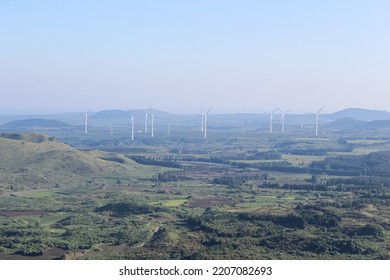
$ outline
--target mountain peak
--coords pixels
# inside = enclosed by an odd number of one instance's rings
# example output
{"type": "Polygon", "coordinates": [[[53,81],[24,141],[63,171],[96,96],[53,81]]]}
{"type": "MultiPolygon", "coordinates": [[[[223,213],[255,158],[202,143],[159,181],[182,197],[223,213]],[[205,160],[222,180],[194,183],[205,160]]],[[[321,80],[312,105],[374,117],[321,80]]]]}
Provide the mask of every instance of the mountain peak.
{"type": "Polygon", "coordinates": [[[360,121],[387,120],[390,120],[390,112],[380,110],[364,109],[360,108],[349,108],[330,114],[326,115],[328,116],[326,117],[333,120],[345,118],[349,118],[354,119],[360,121]]]}

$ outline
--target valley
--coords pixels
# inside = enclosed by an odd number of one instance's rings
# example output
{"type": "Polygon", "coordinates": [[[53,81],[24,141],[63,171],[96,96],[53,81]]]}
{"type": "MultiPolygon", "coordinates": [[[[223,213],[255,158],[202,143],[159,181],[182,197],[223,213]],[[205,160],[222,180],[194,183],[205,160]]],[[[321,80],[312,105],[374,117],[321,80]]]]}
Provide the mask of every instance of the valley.
{"type": "Polygon", "coordinates": [[[277,131],[271,134],[249,126],[243,134],[237,129],[223,128],[211,118],[208,138],[204,139],[197,126],[188,126],[189,118],[170,126],[170,135],[164,133],[163,126],[157,126],[154,139],[137,127],[135,140],[131,141],[125,126],[111,135],[92,122],[88,135],[76,126],[57,131],[47,130],[28,132],[5,131],[0,133],[0,259],[390,259],[390,152],[389,129],[370,132],[360,130],[345,132],[342,137],[339,130],[329,128],[318,137],[310,135],[311,128],[301,129],[299,124],[284,133],[277,131]],[[189,133],[180,133],[180,127],[189,133]]]}

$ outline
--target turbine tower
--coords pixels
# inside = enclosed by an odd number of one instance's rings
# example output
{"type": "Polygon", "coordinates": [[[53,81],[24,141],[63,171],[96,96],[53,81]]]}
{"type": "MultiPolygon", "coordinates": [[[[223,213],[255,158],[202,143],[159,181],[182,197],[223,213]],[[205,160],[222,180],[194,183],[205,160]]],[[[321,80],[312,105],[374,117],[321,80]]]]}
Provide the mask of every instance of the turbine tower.
{"type": "Polygon", "coordinates": [[[201,119],[201,131],[203,134],[204,130],[204,125],[205,115],[203,113],[203,109],[201,106],[201,115],[200,113],[201,119]]]}
{"type": "Polygon", "coordinates": [[[308,113],[316,117],[315,126],[315,136],[318,137],[318,133],[319,121],[319,115],[321,111],[322,111],[324,107],[323,106],[320,110],[315,113],[308,113]]]}
{"type": "Polygon", "coordinates": [[[148,129],[148,114],[146,111],[145,116],[145,133],[147,133],[148,129]]]}
{"type": "Polygon", "coordinates": [[[153,139],[154,135],[154,114],[152,114],[151,117],[151,136],[153,139]]]}
{"type": "Polygon", "coordinates": [[[321,111],[322,111],[324,107],[322,107],[316,114],[316,129],[315,134],[316,132],[316,137],[318,137],[318,133],[319,119],[319,115],[321,111]]]}
{"type": "Polygon", "coordinates": [[[280,111],[281,115],[281,129],[283,134],[285,131],[285,114],[289,112],[290,111],[282,111],[280,108],[276,108],[280,111]]]}
{"type": "Polygon", "coordinates": [[[208,114],[212,109],[214,107],[212,107],[203,115],[204,117],[204,123],[203,121],[204,125],[204,137],[206,140],[207,136],[207,120],[208,114]]]}
{"type": "Polygon", "coordinates": [[[89,133],[88,132],[88,113],[92,111],[92,107],[88,112],[85,113],[85,134],[89,133]]]}
{"type": "Polygon", "coordinates": [[[201,113],[199,114],[195,114],[201,117],[201,131],[203,134],[204,130],[204,124],[205,114],[203,114],[203,109],[201,106],[201,113]]]}
{"type": "Polygon", "coordinates": [[[272,133],[273,131],[273,114],[277,111],[279,110],[277,109],[276,109],[270,113],[266,112],[263,113],[271,115],[270,116],[269,131],[269,133],[272,133]]]}
{"type": "Polygon", "coordinates": [[[130,119],[131,123],[131,140],[134,141],[134,117],[132,113],[128,110],[129,113],[131,117],[130,119]]]}

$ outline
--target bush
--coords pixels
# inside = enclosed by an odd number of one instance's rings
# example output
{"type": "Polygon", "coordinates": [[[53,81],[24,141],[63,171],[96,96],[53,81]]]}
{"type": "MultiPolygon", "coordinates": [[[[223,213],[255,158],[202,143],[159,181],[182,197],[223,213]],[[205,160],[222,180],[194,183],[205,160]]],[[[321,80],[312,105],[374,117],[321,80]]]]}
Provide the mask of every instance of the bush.
{"type": "Polygon", "coordinates": [[[385,232],[384,228],[379,225],[375,224],[368,224],[357,230],[357,234],[361,236],[367,236],[380,237],[384,237],[385,233],[385,232]]]}

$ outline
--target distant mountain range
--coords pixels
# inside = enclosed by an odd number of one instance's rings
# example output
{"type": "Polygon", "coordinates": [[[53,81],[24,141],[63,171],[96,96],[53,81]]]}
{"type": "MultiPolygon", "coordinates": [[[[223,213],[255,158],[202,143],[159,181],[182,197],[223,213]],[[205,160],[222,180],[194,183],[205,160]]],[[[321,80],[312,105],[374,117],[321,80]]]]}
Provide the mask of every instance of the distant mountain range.
{"type": "MultiPolygon", "coordinates": [[[[176,124],[186,125],[187,124],[193,124],[201,117],[196,113],[184,115],[177,115],[155,109],[130,109],[129,111],[125,110],[105,110],[97,112],[92,112],[87,115],[92,124],[97,124],[128,123],[132,114],[138,121],[145,119],[145,113],[148,113],[149,119],[153,113],[157,123],[166,123],[171,120],[176,124]]],[[[361,128],[366,129],[385,126],[389,127],[386,120],[390,120],[390,112],[379,110],[375,110],[356,108],[349,108],[330,114],[321,114],[320,118],[328,127],[337,129],[352,128],[361,128]]],[[[77,125],[84,125],[85,117],[85,113],[76,112],[78,113],[54,114],[43,116],[1,116],[1,120],[4,124],[0,126],[1,129],[16,129],[26,127],[64,128],[77,125]]],[[[209,121],[214,123],[214,125],[219,126],[243,124],[248,125],[256,125],[261,122],[266,126],[270,117],[265,113],[246,113],[224,114],[213,114],[212,110],[209,115],[209,121]]],[[[299,124],[312,122],[313,116],[309,114],[300,114],[288,113],[286,117],[286,122],[299,124]]],[[[278,121],[280,114],[275,113],[274,121],[278,121]]]]}
{"type": "Polygon", "coordinates": [[[369,130],[386,129],[390,128],[390,120],[385,120],[363,121],[357,120],[350,118],[342,118],[326,124],[326,127],[334,129],[351,130],[369,130]]]}
{"type": "Polygon", "coordinates": [[[323,117],[330,120],[335,120],[339,119],[348,118],[360,121],[364,121],[385,120],[390,120],[390,112],[385,111],[381,110],[375,110],[356,108],[349,108],[330,114],[324,114],[323,117]]]}
{"type": "Polygon", "coordinates": [[[144,116],[146,112],[150,117],[152,114],[157,117],[167,117],[172,116],[171,114],[166,112],[154,109],[152,110],[142,110],[136,109],[138,110],[128,110],[130,111],[122,110],[105,110],[92,114],[91,115],[90,119],[94,119],[96,120],[101,119],[112,120],[125,119],[129,119],[133,114],[135,117],[144,116]]]}
{"type": "Polygon", "coordinates": [[[91,114],[90,119],[127,119],[130,117],[130,113],[128,111],[120,110],[106,110],[91,114]]]}

